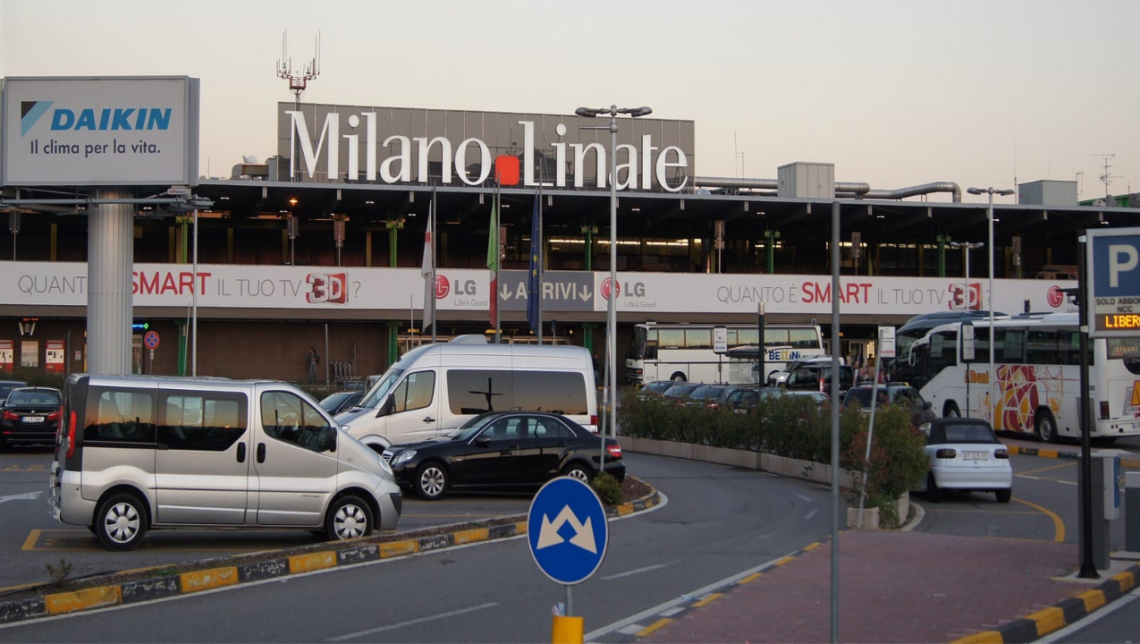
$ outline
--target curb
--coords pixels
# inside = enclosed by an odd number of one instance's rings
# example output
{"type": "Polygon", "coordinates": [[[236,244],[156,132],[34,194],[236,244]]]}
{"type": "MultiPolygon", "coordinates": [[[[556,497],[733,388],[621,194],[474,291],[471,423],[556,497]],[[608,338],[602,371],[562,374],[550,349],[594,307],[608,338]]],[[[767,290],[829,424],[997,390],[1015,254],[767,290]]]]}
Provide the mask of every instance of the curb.
{"type": "Polygon", "coordinates": [[[1028,643],[1074,623],[1127,594],[1135,588],[1140,575],[1140,565],[1134,565],[1100,584],[1096,588],[1077,594],[1050,607],[1000,625],[995,629],[978,632],[959,639],[953,640],[952,644],[995,644],[1028,643]]]}
{"type": "MultiPolygon", "coordinates": [[[[1073,460],[1080,460],[1080,452],[1040,448],[1031,448],[1007,445],[1006,447],[1011,455],[1022,455],[1073,460]]],[[[1140,459],[1126,458],[1121,458],[1120,461],[1122,469],[1140,469],[1140,459]]]]}
{"type": "MultiPolygon", "coordinates": [[[[508,518],[514,522],[487,527],[458,526],[450,532],[386,542],[364,544],[243,563],[207,569],[129,581],[118,584],[91,587],[69,592],[60,592],[0,603],[0,625],[116,605],[125,605],[177,595],[186,595],[206,590],[373,561],[402,557],[418,553],[436,551],[475,543],[513,538],[527,534],[526,516],[508,518]]],[[[655,488],[651,493],[636,500],[606,509],[608,518],[622,517],[659,505],[660,494],[655,488]]]]}
{"type": "Polygon", "coordinates": [[[729,594],[738,586],[750,583],[762,577],[764,573],[793,561],[797,558],[823,545],[824,542],[815,542],[760,567],[744,573],[718,586],[708,587],[693,595],[683,595],[679,602],[667,604],[658,612],[646,615],[636,623],[630,624],[605,635],[607,641],[613,641],[619,644],[631,644],[669,624],[682,618],[691,611],[705,606],[729,594]]]}

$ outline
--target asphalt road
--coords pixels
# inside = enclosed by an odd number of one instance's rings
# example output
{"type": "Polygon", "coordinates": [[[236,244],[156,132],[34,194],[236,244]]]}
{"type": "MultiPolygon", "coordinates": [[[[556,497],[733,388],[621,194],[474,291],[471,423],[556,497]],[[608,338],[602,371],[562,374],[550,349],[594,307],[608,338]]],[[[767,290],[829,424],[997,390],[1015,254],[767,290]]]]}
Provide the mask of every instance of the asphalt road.
{"type": "MultiPolygon", "coordinates": [[[[384,641],[423,642],[546,642],[550,637],[552,605],[565,599],[564,587],[547,579],[534,564],[526,540],[516,539],[317,574],[128,608],[25,623],[0,630],[0,641],[241,642],[384,641]]],[[[827,538],[830,529],[829,490],[806,482],[689,461],[631,454],[626,457],[631,471],[651,482],[669,498],[664,507],[611,523],[607,557],[593,578],[573,588],[574,613],[584,615],[589,632],[827,538]]],[[[821,619],[827,619],[827,606],[820,606],[821,619]]]]}

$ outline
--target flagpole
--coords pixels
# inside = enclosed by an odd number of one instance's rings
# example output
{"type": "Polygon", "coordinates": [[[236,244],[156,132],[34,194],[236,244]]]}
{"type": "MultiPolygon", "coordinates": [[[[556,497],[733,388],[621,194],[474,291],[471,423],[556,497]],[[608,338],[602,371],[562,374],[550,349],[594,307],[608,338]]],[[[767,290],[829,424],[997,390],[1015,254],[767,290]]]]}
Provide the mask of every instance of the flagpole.
{"type": "Polygon", "coordinates": [[[538,261],[537,259],[538,279],[537,307],[538,315],[537,340],[539,345],[542,345],[543,331],[543,279],[544,269],[543,218],[542,183],[540,182],[538,190],[539,207],[538,210],[538,261]]]}
{"type": "Polygon", "coordinates": [[[495,195],[496,217],[494,234],[495,252],[495,291],[493,295],[495,299],[495,317],[494,321],[495,337],[495,344],[501,343],[501,330],[499,306],[501,303],[499,300],[499,289],[500,267],[502,254],[500,244],[501,236],[500,232],[502,227],[501,223],[498,219],[501,215],[501,203],[500,184],[497,179],[495,195]]]}
{"type": "MultiPolygon", "coordinates": [[[[435,238],[437,234],[436,218],[437,202],[436,188],[433,185],[433,194],[429,211],[430,225],[432,232],[430,243],[431,245],[431,283],[430,293],[431,297],[435,298],[436,272],[436,249],[435,238]]],[[[432,310],[433,314],[431,337],[432,343],[435,344],[437,340],[437,328],[438,312],[433,302],[432,310]]]]}

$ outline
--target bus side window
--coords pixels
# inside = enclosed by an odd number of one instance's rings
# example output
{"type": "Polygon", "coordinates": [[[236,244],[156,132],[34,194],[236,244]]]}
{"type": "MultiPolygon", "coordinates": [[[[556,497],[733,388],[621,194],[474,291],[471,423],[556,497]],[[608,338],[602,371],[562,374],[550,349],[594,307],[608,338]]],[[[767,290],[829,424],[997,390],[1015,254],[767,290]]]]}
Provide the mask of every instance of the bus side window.
{"type": "Polygon", "coordinates": [[[646,342],[644,354],[644,359],[649,360],[656,360],[658,357],[658,331],[655,329],[649,329],[646,333],[646,342]]]}
{"type": "Polygon", "coordinates": [[[1034,330],[1027,330],[1027,355],[1026,362],[1030,364],[1053,365],[1061,364],[1057,343],[1057,330],[1034,330]]]}

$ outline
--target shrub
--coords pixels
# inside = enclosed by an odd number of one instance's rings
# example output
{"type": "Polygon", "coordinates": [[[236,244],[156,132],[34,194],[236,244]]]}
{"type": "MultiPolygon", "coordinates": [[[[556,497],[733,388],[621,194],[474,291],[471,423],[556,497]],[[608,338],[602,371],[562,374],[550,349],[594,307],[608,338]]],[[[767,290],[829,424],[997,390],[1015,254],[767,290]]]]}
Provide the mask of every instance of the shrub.
{"type": "Polygon", "coordinates": [[[912,424],[910,413],[896,406],[890,406],[876,413],[870,461],[865,461],[868,433],[865,422],[842,453],[842,465],[857,475],[852,495],[853,505],[858,503],[860,495],[865,494],[865,507],[877,507],[886,512],[885,522],[890,525],[893,518],[896,525],[899,517],[893,517],[894,507],[892,501],[917,486],[927,474],[929,463],[924,451],[925,440],[923,434],[912,424]],[[867,475],[866,487],[862,482],[862,475],[865,470],[867,475]]]}
{"type": "Polygon", "coordinates": [[[592,479],[591,484],[594,490],[598,495],[602,502],[608,505],[619,505],[622,501],[622,494],[621,485],[614,476],[606,472],[601,472],[592,479]]]}

